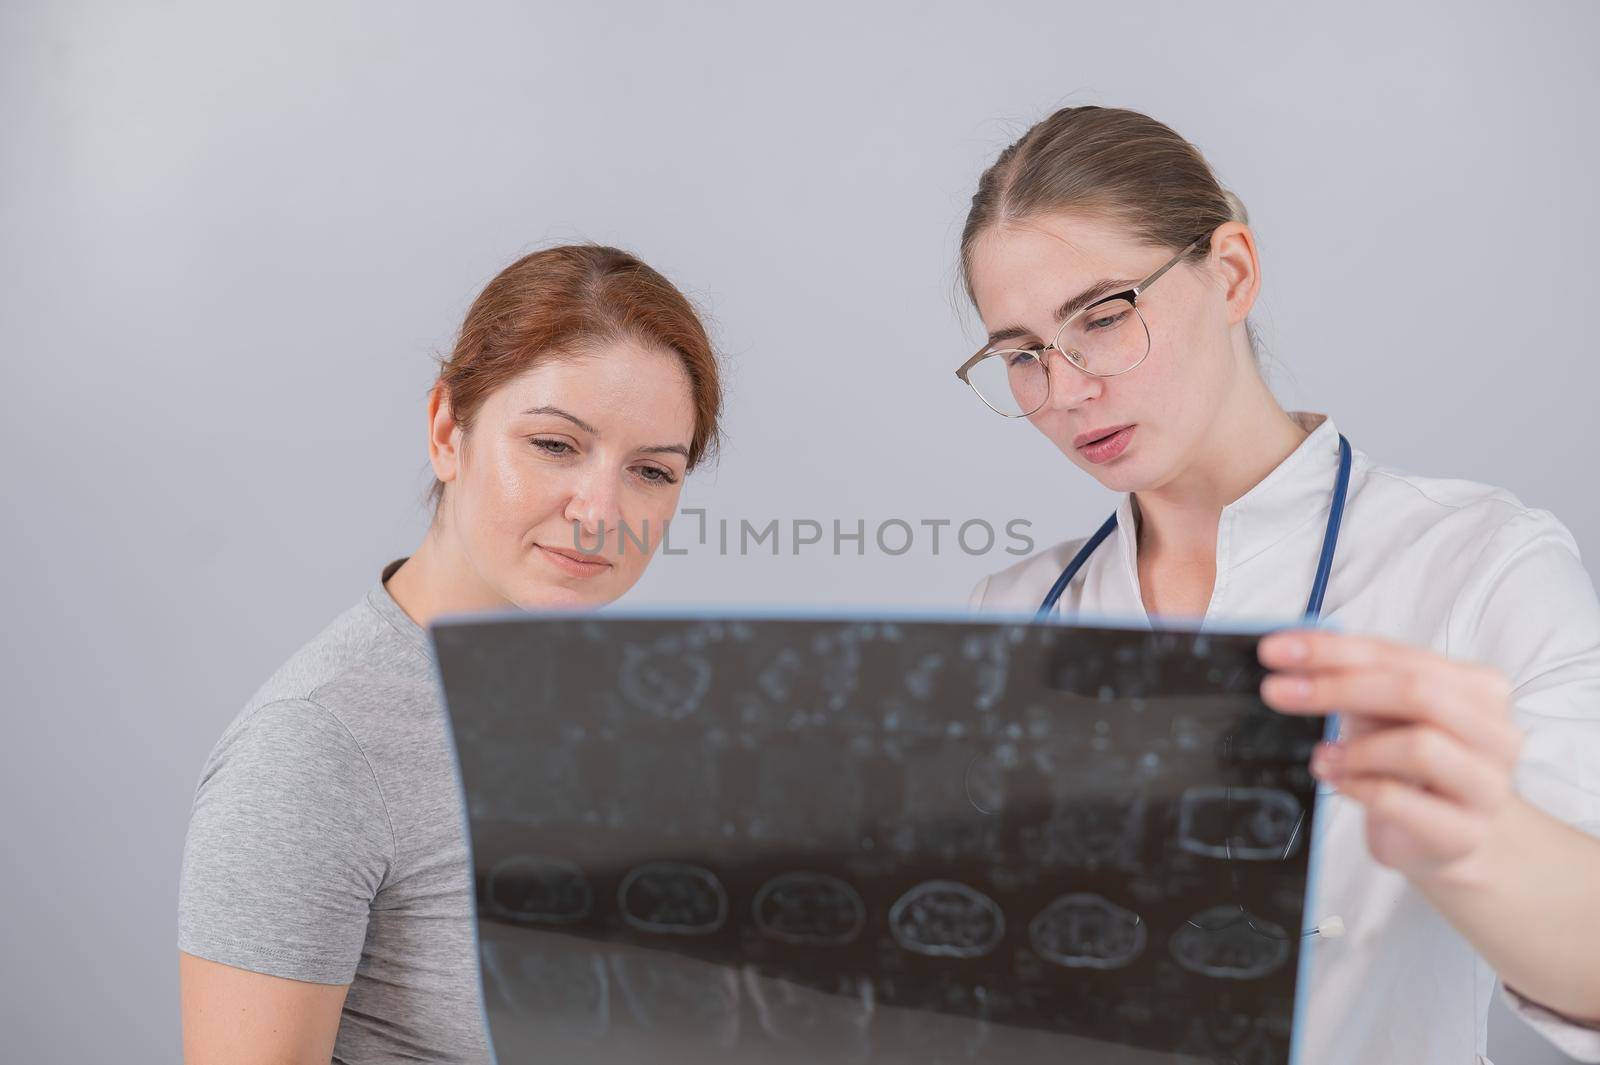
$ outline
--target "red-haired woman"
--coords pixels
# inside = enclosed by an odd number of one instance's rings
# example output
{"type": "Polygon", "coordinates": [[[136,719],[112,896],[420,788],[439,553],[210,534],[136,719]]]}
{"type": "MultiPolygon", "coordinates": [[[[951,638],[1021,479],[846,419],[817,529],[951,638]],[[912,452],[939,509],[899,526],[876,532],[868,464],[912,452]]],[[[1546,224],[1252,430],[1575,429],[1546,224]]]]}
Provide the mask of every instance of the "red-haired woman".
{"type": "Polygon", "coordinates": [[[427,402],[435,520],[415,554],[389,563],[361,599],[291,657],[256,693],[222,736],[206,763],[195,798],[181,872],[179,941],[185,1057],[204,1063],[287,1062],[487,1061],[472,922],[472,880],[445,716],[437,698],[425,627],[438,614],[482,609],[598,605],[617,599],[639,579],[676,507],[684,478],[715,446],[721,397],[717,365],[703,325],[685,297],[656,271],[627,253],[601,246],[565,246],[527,255],[494,278],[475,301],[427,402]]]}

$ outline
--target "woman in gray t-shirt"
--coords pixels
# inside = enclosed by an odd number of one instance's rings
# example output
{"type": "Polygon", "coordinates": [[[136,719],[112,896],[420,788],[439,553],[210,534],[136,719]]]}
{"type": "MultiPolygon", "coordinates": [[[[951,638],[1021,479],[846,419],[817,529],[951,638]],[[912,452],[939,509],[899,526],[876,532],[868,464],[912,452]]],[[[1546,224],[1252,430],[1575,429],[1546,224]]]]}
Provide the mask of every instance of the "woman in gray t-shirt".
{"type": "Polygon", "coordinates": [[[481,609],[597,606],[619,598],[639,579],[676,508],[683,477],[714,449],[721,401],[718,369],[704,327],[684,296],[652,268],[616,248],[561,246],[525,256],[493,279],[473,304],[427,403],[434,521],[415,554],[389,563],[363,597],[294,655],[250,699],[213,748],[197,788],[181,873],[179,939],[185,1058],[208,1065],[262,1062],[488,1061],[472,922],[472,880],[444,711],[437,698],[425,627],[436,615],[481,609]]]}

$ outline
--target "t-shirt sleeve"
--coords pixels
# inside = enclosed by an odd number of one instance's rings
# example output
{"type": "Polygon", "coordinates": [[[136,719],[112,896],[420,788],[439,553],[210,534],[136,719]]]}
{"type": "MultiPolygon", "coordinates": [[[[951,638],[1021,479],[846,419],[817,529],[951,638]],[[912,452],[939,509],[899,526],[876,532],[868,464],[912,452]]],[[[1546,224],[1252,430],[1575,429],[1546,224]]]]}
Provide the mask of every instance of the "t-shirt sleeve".
{"type": "Polygon", "coordinates": [[[395,851],[394,833],[375,776],[356,739],[331,711],[305,699],[268,703],[230,725],[208,758],[195,795],[180,874],[178,948],[184,952],[246,970],[309,982],[344,984],[353,979],[363,948],[370,905],[389,873],[395,851]]]}
{"type": "Polygon", "coordinates": [[[1529,802],[1591,834],[1600,835],[1600,635],[1600,605],[1593,580],[1583,566],[1570,532],[1548,512],[1528,509],[1501,525],[1488,541],[1476,567],[1481,576],[1465,589],[1452,608],[1448,649],[1450,656],[1482,662],[1500,669],[1511,681],[1514,719],[1526,738],[1516,771],[1517,789],[1529,802]]]}

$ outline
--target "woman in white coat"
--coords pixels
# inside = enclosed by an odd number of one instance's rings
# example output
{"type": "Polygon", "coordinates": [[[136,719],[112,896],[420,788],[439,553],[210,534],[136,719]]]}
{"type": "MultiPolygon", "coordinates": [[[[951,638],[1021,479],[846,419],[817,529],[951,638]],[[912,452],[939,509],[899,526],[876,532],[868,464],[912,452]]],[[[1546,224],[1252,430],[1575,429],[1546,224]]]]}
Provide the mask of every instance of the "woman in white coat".
{"type": "Polygon", "coordinates": [[[1297,628],[1263,640],[1264,700],[1285,713],[1340,713],[1339,741],[1319,746],[1312,767],[1326,791],[1314,915],[1341,917],[1349,934],[1315,946],[1301,1044],[1304,1062],[1457,1065],[1481,1059],[1497,975],[1511,1006],[1571,1055],[1600,1062],[1600,843],[1589,834],[1600,830],[1600,605],[1569,533],[1553,516],[1488,485],[1413,476],[1377,464],[1345,441],[1327,416],[1283,411],[1260,376],[1247,321],[1262,275],[1243,204],[1221,188],[1199,151],[1165,125],[1137,112],[1084,106],[1060,110],[1028,131],[982,175],[962,237],[962,275],[989,338],[957,372],[995,412],[1030,422],[1078,466],[1123,498],[1097,536],[1064,542],[982,580],[971,599],[982,610],[1051,612],[1256,621],[1322,615],[1339,633],[1297,628]],[[1326,556],[1326,591],[1312,592],[1326,556]]]}

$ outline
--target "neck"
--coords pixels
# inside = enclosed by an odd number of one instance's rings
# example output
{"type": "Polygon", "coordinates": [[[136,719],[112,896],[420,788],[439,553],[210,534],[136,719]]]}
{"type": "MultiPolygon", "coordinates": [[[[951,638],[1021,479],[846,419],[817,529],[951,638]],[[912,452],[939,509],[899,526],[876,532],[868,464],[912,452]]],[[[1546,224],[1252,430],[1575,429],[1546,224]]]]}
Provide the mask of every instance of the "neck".
{"type": "Polygon", "coordinates": [[[1213,423],[1228,430],[1204,442],[1187,466],[1167,483],[1136,493],[1133,499],[1140,553],[1172,558],[1211,562],[1215,559],[1218,526],[1223,508],[1248,492],[1283,462],[1309,434],[1281,408],[1262,382],[1255,394],[1245,397],[1238,410],[1221,412],[1213,423]]]}
{"type": "Polygon", "coordinates": [[[486,585],[456,543],[448,528],[436,520],[418,549],[391,576],[385,586],[402,610],[425,629],[434,618],[444,614],[503,608],[510,604],[486,585]]]}

